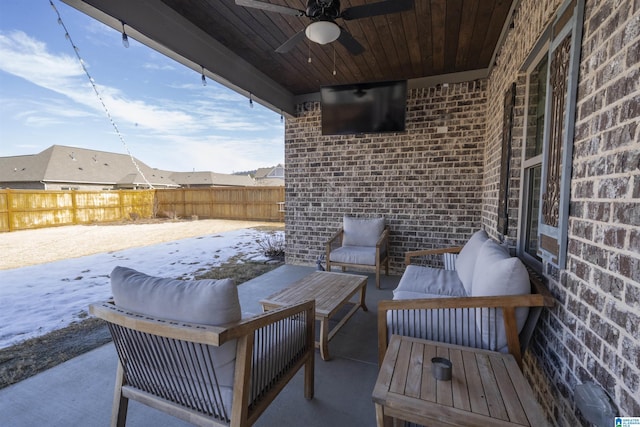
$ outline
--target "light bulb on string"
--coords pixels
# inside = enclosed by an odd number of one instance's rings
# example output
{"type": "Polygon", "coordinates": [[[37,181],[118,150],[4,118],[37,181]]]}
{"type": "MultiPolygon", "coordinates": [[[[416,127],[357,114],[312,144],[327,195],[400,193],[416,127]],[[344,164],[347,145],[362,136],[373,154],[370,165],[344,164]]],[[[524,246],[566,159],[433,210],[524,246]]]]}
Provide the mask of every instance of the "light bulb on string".
{"type": "Polygon", "coordinates": [[[333,74],[335,77],[336,73],[336,67],[335,69],[336,59],[335,50],[335,46],[333,46],[333,74]]]}
{"type": "Polygon", "coordinates": [[[253,104],[252,94],[250,92],[249,102],[250,108],[253,108],[254,105],[253,104]]]}
{"type": "Polygon", "coordinates": [[[206,78],[204,73],[204,69],[205,68],[201,67],[202,69],[202,77],[201,75],[202,85],[204,86],[208,85],[207,84],[206,78]]]}
{"type": "Polygon", "coordinates": [[[282,110],[281,109],[280,122],[283,123],[284,121],[284,119],[282,110]]]}
{"type": "Polygon", "coordinates": [[[121,22],[122,26],[122,43],[125,48],[129,48],[129,42],[128,37],[125,30],[125,24],[122,20],[121,22]]]}

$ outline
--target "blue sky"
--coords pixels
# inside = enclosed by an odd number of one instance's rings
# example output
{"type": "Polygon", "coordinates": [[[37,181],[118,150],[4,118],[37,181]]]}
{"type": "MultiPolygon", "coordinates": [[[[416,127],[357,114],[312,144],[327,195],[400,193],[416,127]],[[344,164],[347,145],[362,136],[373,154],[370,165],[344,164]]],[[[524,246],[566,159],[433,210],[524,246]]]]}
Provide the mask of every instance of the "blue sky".
{"type": "MultiPolygon", "coordinates": [[[[154,168],[177,171],[208,170],[220,173],[229,173],[271,166],[284,162],[284,126],[279,115],[255,103],[250,109],[248,99],[210,80],[203,87],[200,74],[160,54],[130,38],[130,48],[123,47],[120,33],[58,1],[53,1],[104,101],[132,154],[141,161],[154,168]]],[[[0,156],[35,154],[55,144],[122,153],[127,150],[116,133],[77,58],[48,0],[0,0],[0,156]]]]}

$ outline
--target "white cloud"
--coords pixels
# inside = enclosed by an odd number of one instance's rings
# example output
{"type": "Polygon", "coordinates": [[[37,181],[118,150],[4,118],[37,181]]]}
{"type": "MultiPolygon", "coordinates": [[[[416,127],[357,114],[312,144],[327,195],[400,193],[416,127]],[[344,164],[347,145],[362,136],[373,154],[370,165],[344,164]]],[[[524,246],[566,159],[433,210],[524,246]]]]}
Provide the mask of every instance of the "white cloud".
{"type": "MultiPolygon", "coordinates": [[[[142,81],[133,84],[141,87],[127,90],[97,83],[98,90],[116,124],[136,157],[153,167],[172,170],[209,170],[222,173],[251,169],[282,163],[284,158],[283,131],[278,115],[257,104],[251,109],[246,98],[209,80],[206,87],[202,86],[197,76],[188,71],[189,83],[155,81],[147,89],[142,81]]],[[[106,121],[104,111],[76,57],[72,55],[51,52],[46,44],[20,31],[0,32],[0,70],[64,97],[3,99],[0,108],[4,115],[25,125],[45,129],[51,125],[72,125],[74,119],[92,118],[106,121]]],[[[76,144],[83,146],[89,144],[100,145],[92,148],[109,150],[107,146],[120,146],[112,151],[122,151],[120,143],[114,132],[97,133],[89,125],[90,139],[76,144]]],[[[152,57],[131,66],[167,70],[173,67],[164,64],[164,59],[152,57]]],[[[97,33],[114,31],[101,25],[97,33]]],[[[182,74],[177,66],[174,74],[182,74]]],[[[81,132],[80,127],[74,127],[73,131],[81,132]]]]}
{"type": "MultiPolygon", "coordinates": [[[[0,34],[0,69],[6,72],[22,78],[34,84],[63,95],[78,103],[94,109],[102,108],[77,59],[65,54],[55,55],[48,52],[45,44],[30,37],[23,32],[17,31],[7,34],[0,34]]],[[[136,124],[157,132],[175,131],[201,127],[191,116],[183,112],[150,105],[142,101],[127,99],[118,88],[97,85],[100,94],[109,111],[117,120],[136,124]]]]}

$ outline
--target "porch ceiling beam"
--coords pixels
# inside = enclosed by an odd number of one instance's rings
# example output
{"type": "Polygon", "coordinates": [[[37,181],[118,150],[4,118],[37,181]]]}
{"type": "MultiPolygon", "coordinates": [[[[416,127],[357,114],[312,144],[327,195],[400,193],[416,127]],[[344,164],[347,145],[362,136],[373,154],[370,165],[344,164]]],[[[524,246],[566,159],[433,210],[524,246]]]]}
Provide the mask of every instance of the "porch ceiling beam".
{"type": "Polygon", "coordinates": [[[168,57],[201,74],[201,66],[207,70],[207,77],[247,97],[251,94],[253,100],[278,113],[289,115],[295,114],[295,99],[292,93],[227,48],[162,2],[147,0],[61,0],[66,4],[120,32],[122,31],[121,21],[126,22],[126,31],[129,36],[168,57]]]}

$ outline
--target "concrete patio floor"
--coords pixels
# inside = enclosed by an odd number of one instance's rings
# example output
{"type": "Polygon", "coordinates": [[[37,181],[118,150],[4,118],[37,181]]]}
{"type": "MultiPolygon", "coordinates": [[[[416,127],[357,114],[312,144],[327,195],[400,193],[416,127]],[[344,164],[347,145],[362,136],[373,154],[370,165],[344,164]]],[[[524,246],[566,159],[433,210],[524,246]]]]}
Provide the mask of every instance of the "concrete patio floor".
{"type": "MultiPolygon", "coordinates": [[[[375,274],[368,274],[366,301],[369,312],[358,311],[335,336],[329,346],[331,360],[323,362],[316,349],[315,378],[315,398],[309,402],[304,398],[302,371],[292,380],[258,420],[255,426],[303,426],[307,427],[344,426],[375,426],[375,414],[371,396],[378,372],[377,359],[377,301],[391,298],[400,276],[381,277],[381,290],[375,289],[375,274]]],[[[117,363],[115,350],[110,343],[10,387],[0,390],[0,425],[15,427],[50,426],[108,426],[110,422],[116,367],[117,363]]],[[[258,301],[315,270],[311,267],[285,265],[239,286],[240,299],[243,312],[261,312],[258,301]]],[[[189,425],[175,418],[132,401],[129,406],[127,426],[185,426],[189,425]]]]}

